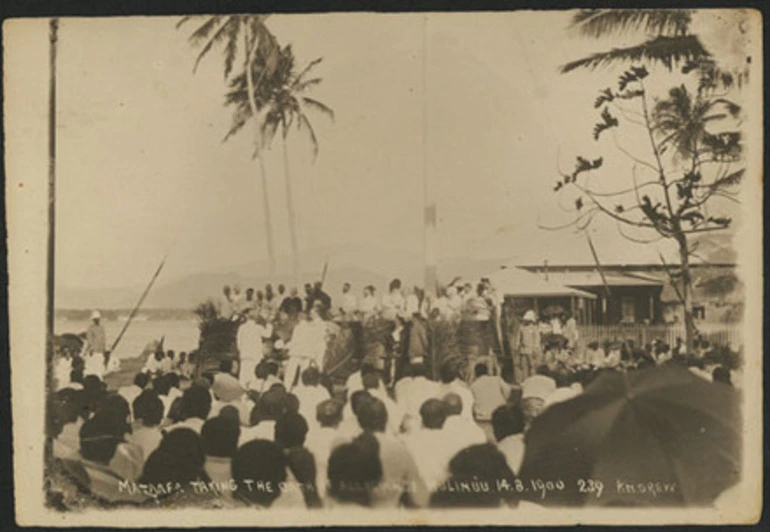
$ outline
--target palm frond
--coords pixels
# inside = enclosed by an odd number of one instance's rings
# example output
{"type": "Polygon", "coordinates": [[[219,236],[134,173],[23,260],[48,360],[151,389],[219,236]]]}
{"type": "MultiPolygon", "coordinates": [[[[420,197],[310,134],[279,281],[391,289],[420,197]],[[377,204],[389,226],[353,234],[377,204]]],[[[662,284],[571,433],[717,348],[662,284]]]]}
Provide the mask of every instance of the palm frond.
{"type": "MultiPolygon", "coordinates": [[[[209,52],[215,43],[217,43],[227,36],[226,28],[228,24],[229,20],[218,26],[216,30],[211,35],[206,42],[201,48],[194,65],[193,72],[196,72],[200,62],[209,52]]],[[[220,16],[215,18],[221,18],[220,16]]]]}
{"type": "Polygon", "coordinates": [[[692,10],[670,9],[582,9],[572,17],[571,27],[576,29],[583,35],[594,38],[599,38],[610,35],[617,35],[629,32],[642,30],[651,35],[686,35],[691,21],[692,10]]]}
{"type": "Polygon", "coordinates": [[[307,73],[314,67],[321,62],[322,62],[323,58],[319,57],[310,62],[296,77],[296,82],[300,82],[307,73]]]}
{"type": "Polygon", "coordinates": [[[188,39],[193,46],[198,46],[203,41],[209,38],[211,34],[219,24],[222,18],[221,16],[213,16],[209,18],[190,35],[188,39]]]}
{"type": "Polygon", "coordinates": [[[331,108],[319,101],[315,99],[308,97],[302,97],[302,100],[305,105],[323,113],[330,117],[333,121],[335,117],[334,111],[331,108]]]}
{"type": "Polygon", "coordinates": [[[193,16],[184,16],[179,20],[175,26],[176,29],[178,29],[183,25],[194,18],[193,16]]]}
{"type": "Polygon", "coordinates": [[[674,37],[660,36],[638,45],[624,48],[614,48],[607,52],[600,52],[566,64],[561,67],[560,72],[566,73],[579,68],[585,68],[594,69],[601,66],[607,66],[615,63],[642,62],[640,61],[661,62],[669,71],[676,64],[709,55],[696,36],[692,35],[674,37]]]}
{"type": "Polygon", "coordinates": [[[229,77],[232,71],[233,65],[238,47],[238,41],[241,25],[240,17],[234,17],[236,16],[230,18],[226,24],[226,42],[224,50],[224,76],[226,80],[229,77]]]}
{"type": "Polygon", "coordinates": [[[313,159],[316,159],[318,154],[319,148],[318,140],[313,127],[306,115],[303,112],[298,115],[298,130],[303,123],[307,128],[313,150],[313,159]]]}

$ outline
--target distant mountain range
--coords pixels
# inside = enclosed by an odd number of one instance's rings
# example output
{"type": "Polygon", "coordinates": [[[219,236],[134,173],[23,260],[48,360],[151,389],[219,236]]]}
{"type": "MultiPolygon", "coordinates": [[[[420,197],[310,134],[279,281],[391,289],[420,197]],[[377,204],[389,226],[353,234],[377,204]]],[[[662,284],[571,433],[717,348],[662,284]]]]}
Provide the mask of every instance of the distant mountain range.
{"type": "MultiPolygon", "coordinates": [[[[324,287],[332,297],[338,294],[343,283],[350,282],[359,295],[364,285],[372,284],[382,293],[392,278],[399,277],[405,286],[417,284],[422,285],[422,257],[418,254],[380,248],[375,245],[353,244],[332,249],[320,248],[308,251],[302,255],[303,264],[314,266],[304,270],[301,276],[303,283],[319,280],[325,259],[329,258],[329,266],[324,287]],[[361,261],[364,256],[366,265],[354,266],[361,261]]],[[[147,309],[190,309],[206,299],[219,297],[224,285],[237,285],[243,290],[249,287],[263,290],[266,283],[292,285],[291,276],[285,273],[272,278],[264,273],[267,269],[264,263],[252,262],[171,279],[160,278],[142,306],[147,309]]],[[[439,261],[439,282],[447,283],[455,277],[473,280],[493,272],[504,265],[528,265],[539,264],[547,258],[551,264],[594,264],[586,246],[585,252],[568,254],[569,261],[565,262],[558,247],[533,255],[526,248],[513,259],[509,256],[486,258],[462,257],[446,258],[439,261]]],[[[57,286],[56,301],[57,309],[131,309],[145,287],[135,286],[101,289],[57,286]]],[[[734,262],[736,257],[729,235],[714,235],[700,240],[698,253],[710,262],[734,262]]],[[[612,250],[604,248],[598,252],[605,264],[635,262],[632,258],[624,256],[611,259],[612,250]]],[[[288,264],[288,257],[279,257],[278,264],[288,264]]]]}

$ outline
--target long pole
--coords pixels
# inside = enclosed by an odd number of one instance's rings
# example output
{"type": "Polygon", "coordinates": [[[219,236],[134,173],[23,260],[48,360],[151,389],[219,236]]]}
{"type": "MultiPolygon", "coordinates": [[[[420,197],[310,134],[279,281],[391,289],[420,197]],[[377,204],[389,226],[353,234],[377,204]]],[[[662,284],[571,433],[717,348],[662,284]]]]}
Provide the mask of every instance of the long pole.
{"type": "Polygon", "coordinates": [[[115,349],[144,301],[156,279],[159,275],[166,261],[166,256],[161,261],[158,267],[144,291],[141,295],[137,303],[131,312],[122,329],[110,348],[110,353],[114,352],[115,349]]]}
{"type": "Polygon", "coordinates": [[[422,45],[423,57],[422,73],[423,77],[423,117],[422,140],[423,164],[424,236],[424,288],[427,294],[436,294],[437,285],[436,229],[437,217],[436,208],[429,171],[428,156],[428,100],[428,14],[424,14],[423,19],[423,41],[422,45]]]}
{"type": "Polygon", "coordinates": [[[56,166],[55,162],[56,156],[56,59],[58,32],[58,19],[53,17],[50,21],[49,30],[49,99],[48,122],[48,220],[46,288],[47,295],[46,318],[46,381],[47,389],[51,390],[53,386],[54,330],[55,291],[54,287],[55,265],[55,196],[56,166]]]}

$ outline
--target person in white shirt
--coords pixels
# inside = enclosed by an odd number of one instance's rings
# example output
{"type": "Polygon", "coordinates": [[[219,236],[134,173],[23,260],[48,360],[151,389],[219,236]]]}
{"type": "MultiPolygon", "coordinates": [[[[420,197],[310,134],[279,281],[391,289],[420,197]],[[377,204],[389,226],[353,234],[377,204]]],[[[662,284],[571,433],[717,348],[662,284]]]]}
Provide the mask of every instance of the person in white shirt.
{"type": "Polygon", "coordinates": [[[264,356],[264,341],[272,336],[272,324],[266,322],[260,317],[254,316],[253,313],[249,313],[239,327],[237,335],[237,343],[238,347],[240,364],[239,373],[239,380],[244,387],[248,387],[248,382],[253,378],[254,370],[264,356]]]}
{"type": "Polygon", "coordinates": [[[379,312],[380,308],[375,294],[376,290],[373,285],[369,285],[364,288],[363,295],[359,308],[360,313],[364,320],[374,317],[379,312]]]}
{"type": "Polygon", "coordinates": [[[474,398],[474,405],[473,410],[475,419],[482,421],[490,421],[492,413],[498,406],[505,404],[510,394],[510,387],[501,377],[497,376],[488,375],[488,369],[485,363],[480,363],[475,366],[474,371],[476,377],[470,388],[474,398]]]}
{"type": "Polygon", "coordinates": [[[451,448],[452,457],[461,450],[473,445],[487,443],[488,439],[483,429],[477,425],[474,421],[460,416],[463,406],[461,397],[454,393],[449,393],[441,400],[445,403],[447,410],[447,417],[443,429],[446,435],[447,441],[451,448]]]}
{"type": "Polygon", "coordinates": [[[201,430],[201,435],[205,456],[203,468],[206,474],[213,483],[213,495],[229,500],[233,497],[233,493],[229,488],[233,477],[231,469],[232,459],[237,450],[240,433],[239,423],[233,418],[222,416],[217,416],[206,421],[201,430]]]}
{"type": "Polygon", "coordinates": [[[305,444],[307,448],[314,456],[317,470],[316,481],[318,492],[322,500],[326,498],[327,488],[327,469],[329,458],[333,448],[332,444],[339,437],[338,428],[342,419],[342,404],[338,401],[331,399],[327,399],[316,406],[315,423],[309,423],[310,427],[305,444]]]}
{"type": "Polygon", "coordinates": [[[358,310],[358,303],[355,295],[351,290],[351,283],[345,282],[342,288],[342,294],[340,300],[339,314],[344,321],[350,321],[354,319],[358,310]]]}
{"type": "Polygon", "coordinates": [[[321,302],[312,306],[307,320],[300,321],[294,329],[291,340],[284,345],[280,339],[276,343],[276,347],[280,349],[284,347],[287,349],[289,358],[287,362],[284,383],[287,390],[291,391],[301,372],[312,364],[321,369],[323,365],[326,349],[326,341],[327,331],[326,324],[321,317],[321,302]]]}
{"type": "MultiPolygon", "coordinates": [[[[140,372],[135,375],[133,383],[129,386],[120,387],[116,392],[125,399],[129,405],[132,405],[134,400],[147,386],[149,382],[149,374],[140,372]]],[[[133,409],[132,414],[133,416],[133,409]]]]}
{"type": "Polygon", "coordinates": [[[452,285],[452,286],[447,287],[446,291],[448,314],[450,318],[458,317],[461,313],[464,302],[456,286],[452,285]]]}
{"type": "Polygon", "coordinates": [[[495,410],[492,416],[492,423],[494,434],[498,449],[502,452],[510,469],[517,475],[524,457],[525,447],[524,432],[525,424],[523,415],[520,406],[507,404],[499,407],[495,410]]]}
{"type": "Polygon", "coordinates": [[[442,400],[434,398],[424,402],[420,409],[421,425],[419,429],[404,436],[404,441],[414,460],[419,474],[429,491],[433,492],[448,476],[448,465],[456,449],[454,442],[449,441],[443,428],[447,418],[447,406],[442,400]]]}
{"type": "Polygon", "coordinates": [[[367,390],[358,390],[348,396],[349,398],[342,410],[342,419],[337,430],[337,436],[333,441],[332,447],[345,443],[350,441],[360,434],[362,430],[357,417],[359,411],[364,402],[374,399],[367,390]]]}
{"type": "Polygon", "coordinates": [[[306,420],[311,428],[315,426],[316,412],[317,408],[320,403],[331,398],[329,391],[324,387],[320,385],[320,380],[321,376],[317,367],[309,367],[302,372],[301,379],[301,385],[296,387],[292,392],[298,399],[300,403],[299,412],[306,420]]]}
{"type": "Polygon", "coordinates": [[[79,456],[80,440],[79,432],[84,422],[83,412],[84,400],[84,395],[82,391],[69,388],[63,388],[54,394],[52,407],[58,415],[62,424],[59,434],[55,436],[53,444],[53,455],[58,458],[71,458],[79,456]]]}
{"type": "Polygon", "coordinates": [[[283,381],[278,377],[279,367],[278,363],[271,360],[264,359],[257,366],[254,371],[254,376],[247,384],[247,389],[261,394],[271,389],[274,384],[279,384],[283,385],[283,381]]]}
{"type": "Polygon", "coordinates": [[[161,374],[163,365],[165,359],[165,355],[162,349],[163,348],[159,348],[148,357],[142,370],[144,372],[148,373],[153,376],[157,374],[161,374]]]}
{"type": "Polygon", "coordinates": [[[408,497],[413,505],[420,507],[427,505],[429,494],[423,481],[420,477],[413,457],[404,443],[398,438],[387,431],[388,422],[386,405],[379,399],[374,398],[363,401],[357,414],[359,423],[365,434],[373,434],[379,444],[379,455],[383,473],[382,482],[372,489],[371,495],[373,507],[386,508],[395,508],[399,506],[404,496],[408,497]]]}
{"type": "Polygon", "coordinates": [[[420,409],[424,402],[432,398],[436,398],[439,393],[439,384],[426,378],[427,369],[424,364],[412,364],[411,371],[412,377],[411,382],[400,390],[399,401],[399,405],[407,418],[406,426],[407,430],[412,430],[420,425],[420,409]]]}
{"type": "MultiPolygon", "coordinates": [[[[378,371],[373,364],[364,362],[359,370],[351,374],[347,379],[345,385],[347,396],[349,398],[357,391],[364,389],[362,378],[362,375],[368,372],[374,371],[374,372],[378,371]]],[[[379,387],[382,393],[386,393],[386,388],[381,379],[379,387]]]]}
{"type": "Polygon", "coordinates": [[[401,292],[401,281],[398,279],[394,279],[390,284],[388,293],[383,296],[381,304],[383,318],[389,321],[396,321],[397,317],[402,316],[405,310],[405,300],[401,292]]]}
{"type": "Polygon", "coordinates": [[[274,441],[274,433],[276,420],[284,413],[286,403],[285,399],[287,394],[286,391],[280,388],[274,388],[263,393],[259,398],[250,415],[250,426],[246,427],[242,427],[239,440],[239,447],[250,441],[260,439],[274,441]]]}
{"type": "Polygon", "coordinates": [[[239,418],[242,424],[249,425],[251,411],[254,405],[237,379],[228,373],[219,373],[214,376],[214,380],[211,390],[215,398],[208,418],[216,417],[224,407],[229,405],[235,407],[239,413],[239,418]]]}
{"type": "Polygon", "coordinates": [[[159,426],[163,417],[163,404],[158,395],[154,390],[148,389],[141,392],[132,402],[132,409],[134,413],[134,421],[132,427],[132,432],[126,438],[127,441],[136,445],[142,449],[143,459],[146,460],[155,449],[159,446],[163,436],[159,426]]]}
{"type": "Polygon", "coordinates": [[[475,401],[473,393],[464,380],[460,378],[457,364],[452,360],[445,360],[440,367],[440,374],[441,382],[436,397],[441,398],[452,392],[459,395],[462,400],[463,408],[460,415],[465,418],[469,419],[473,419],[473,410],[475,401]]]}
{"type": "Polygon", "coordinates": [[[381,391],[381,380],[378,371],[370,371],[363,374],[362,377],[364,388],[372,397],[380,400],[385,405],[388,415],[388,423],[387,428],[390,434],[396,435],[400,433],[401,425],[404,419],[405,412],[402,406],[397,404],[386,393],[381,391]]]}
{"type": "Polygon", "coordinates": [[[407,391],[414,379],[412,373],[412,364],[406,364],[403,368],[401,377],[395,384],[393,390],[396,402],[400,404],[404,404],[407,398],[407,391]]]}
{"type": "Polygon", "coordinates": [[[168,433],[177,428],[189,428],[199,434],[203,424],[208,417],[212,406],[212,396],[206,388],[197,384],[193,384],[184,391],[180,399],[180,421],[164,429],[164,432],[168,433]]]}

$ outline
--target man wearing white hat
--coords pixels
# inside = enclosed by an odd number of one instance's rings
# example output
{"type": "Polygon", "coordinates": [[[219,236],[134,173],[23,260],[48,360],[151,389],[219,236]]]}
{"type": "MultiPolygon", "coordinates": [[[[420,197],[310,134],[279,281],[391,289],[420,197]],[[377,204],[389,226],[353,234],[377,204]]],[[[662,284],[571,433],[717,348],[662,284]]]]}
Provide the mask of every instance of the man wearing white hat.
{"type": "Polygon", "coordinates": [[[92,322],[86,333],[85,360],[85,368],[84,375],[97,375],[100,379],[103,377],[105,366],[104,354],[106,350],[106,335],[103,327],[100,323],[101,315],[98,310],[94,310],[91,315],[92,322]]]}
{"type": "Polygon", "coordinates": [[[517,383],[521,383],[533,374],[535,369],[540,362],[541,344],[540,332],[537,323],[537,316],[533,310],[528,310],[523,317],[523,323],[519,329],[519,335],[517,345],[517,349],[514,355],[514,378],[517,383]]]}

